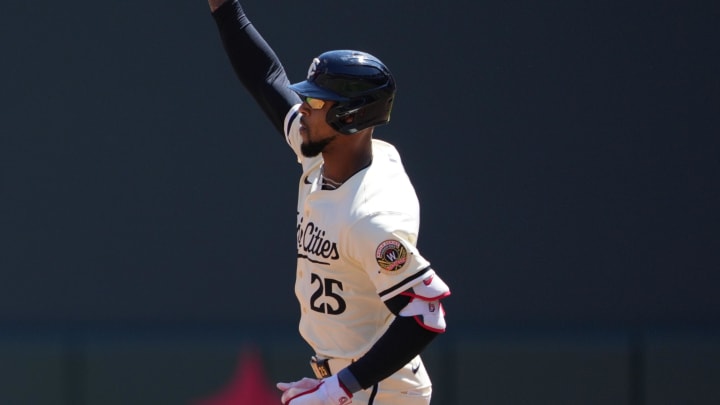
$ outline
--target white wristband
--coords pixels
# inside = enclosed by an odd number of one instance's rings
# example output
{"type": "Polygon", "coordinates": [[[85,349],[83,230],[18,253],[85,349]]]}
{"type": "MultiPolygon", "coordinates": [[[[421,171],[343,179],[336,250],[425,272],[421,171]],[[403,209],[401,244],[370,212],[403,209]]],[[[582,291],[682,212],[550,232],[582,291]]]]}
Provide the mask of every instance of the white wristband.
{"type": "Polygon", "coordinates": [[[352,403],[352,395],[342,384],[338,379],[337,375],[333,375],[323,380],[323,386],[319,389],[321,390],[325,389],[327,395],[334,405],[347,405],[352,403]]]}
{"type": "MultiPolygon", "coordinates": [[[[282,398],[284,405],[348,405],[352,403],[352,394],[343,387],[335,374],[319,382],[320,385],[311,384],[300,384],[304,386],[299,393],[291,392],[296,388],[290,388],[285,391],[282,398]]],[[[306,379],[300,381],[318,382],[317,380],[306,379]]]]}

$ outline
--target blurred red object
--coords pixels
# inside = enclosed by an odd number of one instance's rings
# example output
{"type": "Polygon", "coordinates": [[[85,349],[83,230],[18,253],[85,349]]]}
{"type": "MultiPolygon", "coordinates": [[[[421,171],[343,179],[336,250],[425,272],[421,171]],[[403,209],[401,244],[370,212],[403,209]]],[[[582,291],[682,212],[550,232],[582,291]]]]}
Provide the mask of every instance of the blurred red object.
{"type": "Polygon", "coordinates": [[[260,354],[255,350],[245,350],[239,357],[237,368],[233,376],[224,388],[217,393],[208,398],[195,401],[192,405],[278,405],[280,401],[281,392],[275,389],[274,385],[269,382],[265,374],[260,354]]]}

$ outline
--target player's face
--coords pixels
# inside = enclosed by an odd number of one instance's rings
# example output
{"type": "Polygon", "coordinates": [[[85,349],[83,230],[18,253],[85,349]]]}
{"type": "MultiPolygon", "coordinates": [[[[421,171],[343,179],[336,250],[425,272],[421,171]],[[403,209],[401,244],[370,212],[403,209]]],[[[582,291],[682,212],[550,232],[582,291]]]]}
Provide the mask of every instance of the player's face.
{"type": "Polygon", "coordinates": [[[329,109],[333,106],[333,102],[310,98],[306,98],[301,105],[299,111],[301,115],[300,122],[300,133],[303,139],[301,146],[301,151],[304,156],[309,157],[313,157],[319,155],[330,144],[335,140],[338,134],[327,122],[325,118],[329,109]]]}

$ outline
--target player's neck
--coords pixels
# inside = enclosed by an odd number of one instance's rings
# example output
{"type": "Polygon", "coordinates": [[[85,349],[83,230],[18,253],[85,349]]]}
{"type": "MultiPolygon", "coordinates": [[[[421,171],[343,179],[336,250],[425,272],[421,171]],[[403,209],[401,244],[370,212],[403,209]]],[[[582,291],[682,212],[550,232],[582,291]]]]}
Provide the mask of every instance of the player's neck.
{"type": "Polygon", "coordinates": [[[364,134],[359,133],[347,136],[349,138],[343,140],[343,145],[339,145],[323,152],[323,175],[327,178],[331,179],[335,182],[342,183],[370,164],[372,160],[372,151],[371,132],[364,134]]]}

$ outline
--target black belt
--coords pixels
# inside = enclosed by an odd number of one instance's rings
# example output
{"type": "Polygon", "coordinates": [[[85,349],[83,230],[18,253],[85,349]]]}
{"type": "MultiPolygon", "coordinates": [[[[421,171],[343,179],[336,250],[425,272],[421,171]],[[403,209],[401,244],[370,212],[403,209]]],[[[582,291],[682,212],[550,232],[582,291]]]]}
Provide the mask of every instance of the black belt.
{"type": "Polygon", "coordinates": [[[332,375],[332,372],[329,366],[329,359],[319,359],[315,356],[311,356],[310,364],[315,374],[316,378],[321,379],[326,378],[332,375]]]}

